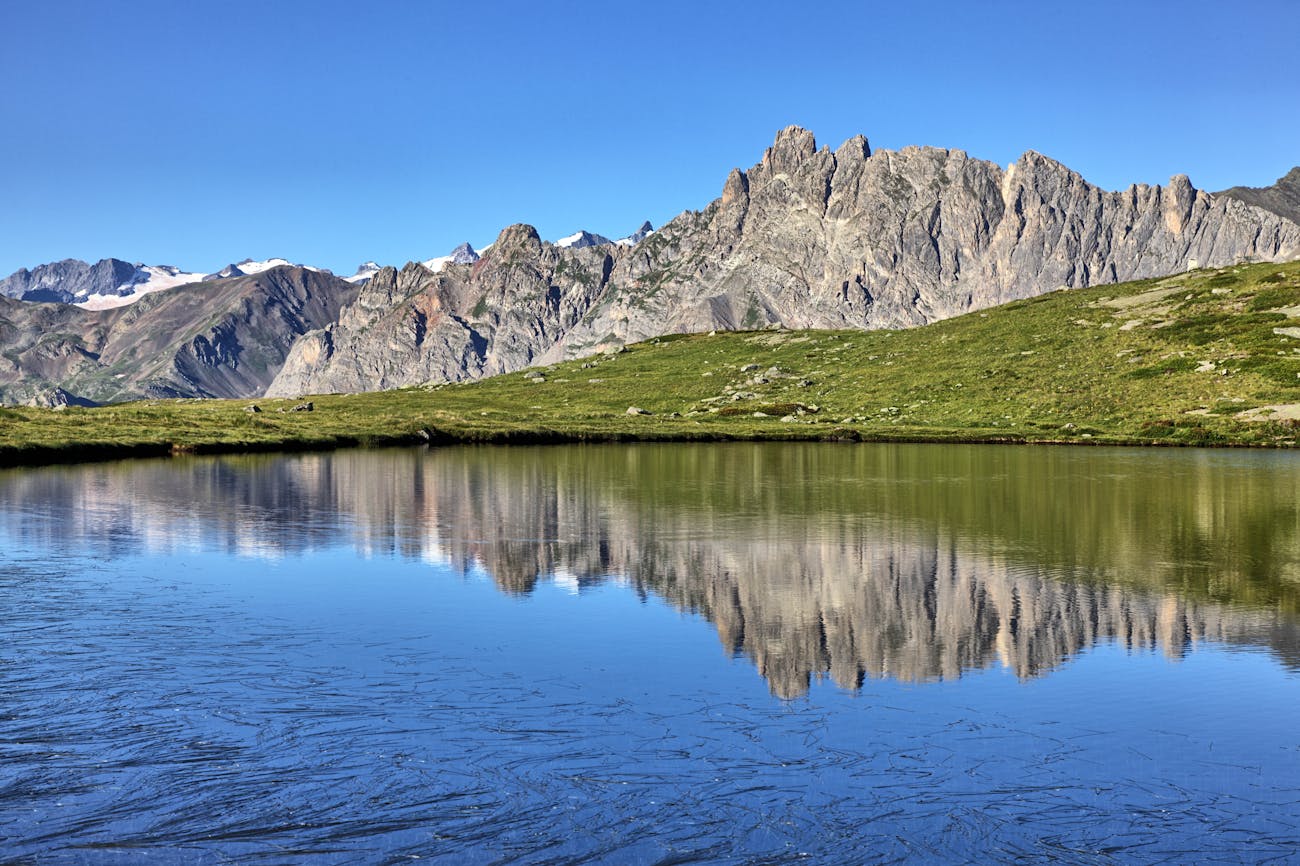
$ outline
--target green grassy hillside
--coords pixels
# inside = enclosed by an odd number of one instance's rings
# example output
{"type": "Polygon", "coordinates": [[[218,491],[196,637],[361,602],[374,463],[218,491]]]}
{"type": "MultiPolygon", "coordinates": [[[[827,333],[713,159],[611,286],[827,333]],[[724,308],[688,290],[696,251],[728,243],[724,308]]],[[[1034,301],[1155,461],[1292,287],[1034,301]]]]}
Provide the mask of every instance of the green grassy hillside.
{"type": "Polygon", "coordinates": [[[224,451],[456,440],[793,438],[1185,444],[1294,446],[1300,419],[1300,263],[1251,265],[1093,289],[1063,291],[912,330],[889,332],[767,331],[666,337],[629,347],[624,351],[475,382],[369,394],[314,397],[312,413],[287,411],[299,400],[150,401],[93,409],[0,409],[0,461],[16,462],[182,451],[224,451]],[[650,414],[627,414],[632,406],[650,414]]]}

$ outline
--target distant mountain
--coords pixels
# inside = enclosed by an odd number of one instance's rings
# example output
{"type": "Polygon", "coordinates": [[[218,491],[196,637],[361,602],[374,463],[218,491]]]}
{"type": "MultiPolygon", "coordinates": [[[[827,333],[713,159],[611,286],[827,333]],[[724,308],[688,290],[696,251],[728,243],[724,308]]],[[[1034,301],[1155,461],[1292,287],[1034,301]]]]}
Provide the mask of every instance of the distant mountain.
{"type": "Polygon", "coordinates": [[[608,245],[633,246],[653,233],[654,229],[650,221],[645,221],[637,231],[626,237],[616,240],[612,240],[602,235],[593,233],[583,230],[553,242],[555,247],[578,249],[596,246],[608,245]]]}
{"type": "Polygon", "coordinates": [[[144,296],[131,305],[105,310],[88,310],[68,304],[29,303],[0,298],[0,403],[78,404],[85,401],[108,402],[149,397],[241,397],[261,395],[276,376],[291,345],[301,334],[336,321],[342,307],[356,297],[357,287],[332,275],[301,268],[281,266],[252,275],[187,286],[144,296]]]}
{"type": "Polygon", "coordinates": [[[450,263],[459,264],[472,264],[480,259],[480,255],[467,241],[453,249],[449,256],[450,263]]]}
{"type": "Polygon", "coordinates": [[[272,258],[270,259],[257,261],[249,259],[227,265],[219,271],[203,278],[207,280],[224,279],[234,277],[254,275],[276,267],[290,266],[319,272],[323,269],[310,266],[294,263],[282,258],[272,258]]]}
{"type": "Polygon", "coordinates": [[[608,238],[583,230],[553,242],[556,247],[578,249],[615,243],[608,238]]]}
{"type": "MultiPolygon", "coordinates": [[[[319,272],[327,270],[278,258],[262,260],[245,259],[228,265],[213,274],[185,271],[172,265],[146,265],[109,257],[92,265],[75,258],[38,266],[30,270],[23,269],[0,281],[0,296],[30,301],[74,304],[90,310],[108,309],[133,303],[148,294],[189,284],[255,275],[276,267],[297,267],[319,272]]],[[[556,244],[578,248],[615,243],[630,247],[654,231],[647,221],[637,232],[614,242],[600,235],[581,232],[556,244]]],[[[469,264],[479,260],[480,252],[467,242],[458,246],[447,255],[422,262],[429,269],[437,273],[446,264],[469,264]]],[[[369,261],[359,266],[355,274],[344,279],[355,284],[364,283],[381,269],[377,262],[369,261]]]]}
{"type": "Polygon", "coordinates": [[[654,233],[654,229],[652,225],[649,221],[645,221],[636,232],[626,237],[619,239],[615,243],[622,246],[633,246],[640,242],[654,233]]]}
{"type": "Polygon", "coordinates": [[[479,260],[480,255],[470,243],[464,242],[455,248],[447,255],[426,260],[421,263],[425,268],[435,273],[441,271],[447,264],[471,264],[479,260]]]}
{"type": "Polygon", "coordinates": [[[29,301],[74,304],[92,310],[108,309],[133,303],[148,294],[189,284],[258,274],[275,267],[290,266],[316,271],[321,269],[303,265],[295,265],[280,257],[259,261],[248,259],[232,264],[213,274],[185,271],[172,265],[145,265],[108,257],[92,265],[75,258],[38,266],[32,270],[22,269],[0,281],[0,296],[29,301]]]}
{"type": "Polygon", "coordinates": [[[129,303],[148,293],[203,279],[203,274],[189,273],[169,265],[151,266],[111,258],[101,260],[92,265],[80,260],[70,259],[39,266],[31,270],[22,269],[0,281],[0,296],[31,301],[82,304],[92,308],[105,308],[129,303]]]}
{"type": "Polygon", "coordinates": [[[1215,194],[1236,199],[1279,215],[1294,222],[1300,223],[1300,165],[1293,168],[1271,186],[1262,188],[1234,187],[1215,194]]]}
{"type": "Polygon", "coordinates": [[[128,285],[119,287],[120,292],[116,294],[92,294],[72,302],[86,309],[107,309],[133,303],[147,294],[201,281],[206,276],[200,273],[183,271],[173,266],[137,266],[137,281],[128,285]]]}
{"type": "Polygon", "coordinates": [[[357,270],[352,276],[344,278],[347,281],[354,284],[360,284],[365,282],[381,269],[381,266],[372,261],[367,261],[358,266],[357,270]]]}

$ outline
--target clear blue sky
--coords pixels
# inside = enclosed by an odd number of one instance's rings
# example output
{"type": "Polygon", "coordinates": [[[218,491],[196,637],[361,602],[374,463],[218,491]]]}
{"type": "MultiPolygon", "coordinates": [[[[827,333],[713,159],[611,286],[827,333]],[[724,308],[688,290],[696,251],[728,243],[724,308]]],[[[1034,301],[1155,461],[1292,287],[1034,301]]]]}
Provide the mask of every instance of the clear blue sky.
{"type": "Polygon", "coordinates": [[[551,239],[584,228],[616,237],[714,199],[731,167],[752,165],[781,126],[802,124],[832,147],[860,132],[878,149],[924,144],[961,148],[1004,165],[1031,148],[1067,163],[1093,182],[1112,189],[1186,172],[1200,188],[1268,184],[1300,160],[1300,3],[1295,0],[1068,2],[675,2],[564,3],[294,2],[0,0],[0,275],[51,260],[111,256],[210,271],[236,258],[282,256],[348,273],[364,258],[397,264],[444,253],[459,242],[488,243],[507,223],[530,222],[551,239]]]}

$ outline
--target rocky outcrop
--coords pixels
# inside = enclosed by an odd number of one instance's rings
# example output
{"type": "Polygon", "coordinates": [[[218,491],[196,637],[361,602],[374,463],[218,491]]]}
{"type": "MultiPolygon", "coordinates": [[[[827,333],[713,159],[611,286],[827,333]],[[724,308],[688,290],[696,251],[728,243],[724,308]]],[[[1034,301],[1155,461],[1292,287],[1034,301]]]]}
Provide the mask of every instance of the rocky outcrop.
{"type": "Polygon", "coordinates": [[[1166,187],[1138,185],[1118,193],[1101,190],[1061,164],[1031,151],[1006,169],[955,150],[920,147],[872,152],[865,137],[854,137],[835,150],[818,149],[811,132],[792,126],[782,132],[753,168],[730,172],[719,197],[701,212],[688,211],[633,246],[560,247],[540,242],[531,227],[512,226],[473,268],[449,266],[439,274],[413,267],[379,276],[333,328],[303,338],[271,390],[278,394],[363,390],[427,381],[471,378],[594,352],[667,333],[759,328],[775,324],[796,328],[897,328],[917,325],[1065,287],[1081,287],[1252,260],[1288,259],[1300,255],[1300,224],[1227,196],[1209,196],[1178,175],[1166,187]]]}
{"type": "Polygon", "coordinates": [[[262,394],[279,371],[291,346],[301,334],[336,320],[343,306],[355,297],[358,288],[332,275],[284,266],[253,276],[240,277],[149,294],[130,306],[95,312],[64,304],[29,303],[0,298],[0,398],[1,402],[75,405],[82,401],[109,402],[148,397],[244,397],[262,394]]]}
{"type": "Polygon", "coordinates": [[[1214,194],[1218,197],[1229,197],[1269,211],[1294,222],[1300,222],[1300,166],[1296,166],[1269,187],[1255,188],[1239,186],[1214,194]]]}

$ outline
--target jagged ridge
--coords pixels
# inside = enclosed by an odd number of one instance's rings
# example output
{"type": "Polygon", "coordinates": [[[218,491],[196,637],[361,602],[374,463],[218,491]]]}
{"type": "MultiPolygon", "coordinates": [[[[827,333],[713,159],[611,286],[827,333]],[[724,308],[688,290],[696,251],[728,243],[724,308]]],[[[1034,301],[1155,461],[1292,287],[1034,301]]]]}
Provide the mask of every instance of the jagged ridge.
{"type": "Polygon", "coordinates": [[[270,390],[270,394],[345,392],[483,376],[590,353],[663,334],[782,325],[794,328],[893,328],[914,326],[1064,287],[1084,287],[1254,259],[1285,260],[1300,254],[1300,224],[1232,198],[1199,192],[1180,174],[1167,187],[1135,185],[1122,192],[1105,192],[1050,158],[1029,151],[1006,170],[958,150],[918,147],[872,152],[865,137],[854,137],[832,152],[799,127],[788,127],[750,170],[731,172],[719,197],[701,212],[687,211],[634,246],[559,247],[539,241],[531,226],[511,226],[473,266],[445,266],[438,274],[416,265],[380,272],[335,325],[300,340],[270,390]]]}

